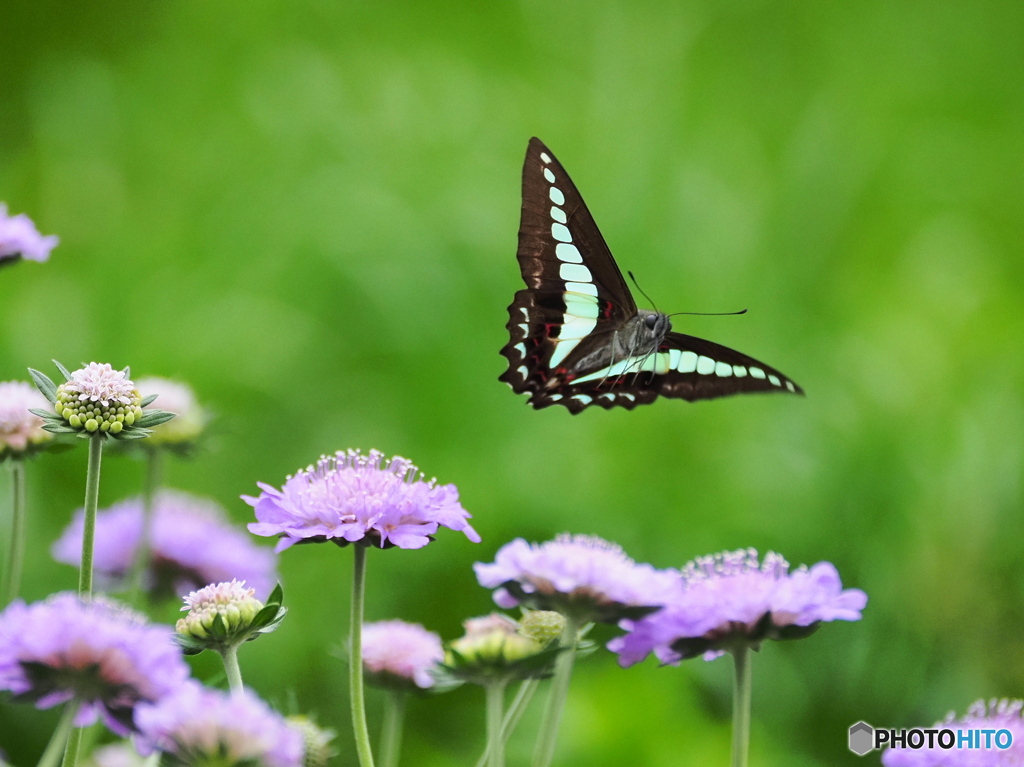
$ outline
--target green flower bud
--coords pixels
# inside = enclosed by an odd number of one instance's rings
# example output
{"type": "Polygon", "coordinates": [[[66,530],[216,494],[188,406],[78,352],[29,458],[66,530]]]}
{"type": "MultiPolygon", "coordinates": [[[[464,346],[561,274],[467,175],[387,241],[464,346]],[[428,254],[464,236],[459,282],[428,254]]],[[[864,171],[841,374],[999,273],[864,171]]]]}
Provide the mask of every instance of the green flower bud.
{"type": "Polygon", "coordinates": [[[177,634],[201,640],[212,640],[219,645],[229,645],[243,641],[253,619],[263,607],[262,603],[254,597],[254,589],[246,588],[242,582],[234,581],[208,585],[185,598],[187,615],[176,623],[177,634]],[[215,625],[219,619],[225,635],[218,640],[215,625]]]}
{"type": "Polygon", "coordinates": [[[566,624],[566,618],[558,612],[539,610],[525,612],[526,613],[520,621],[520,631],[540,644],[545,646],[555,640],[559,639],[563,632],[566,624]]]}
{"type": "Polygon", "coordinates": [[[326,767],[330,759],[337,754],[331,743],[337,735],[334,730],[320,727],[308,717],[300,715],[286,717],[287,723],[302,734],[304,742],[304,752],[303,767],[326,767]]]}

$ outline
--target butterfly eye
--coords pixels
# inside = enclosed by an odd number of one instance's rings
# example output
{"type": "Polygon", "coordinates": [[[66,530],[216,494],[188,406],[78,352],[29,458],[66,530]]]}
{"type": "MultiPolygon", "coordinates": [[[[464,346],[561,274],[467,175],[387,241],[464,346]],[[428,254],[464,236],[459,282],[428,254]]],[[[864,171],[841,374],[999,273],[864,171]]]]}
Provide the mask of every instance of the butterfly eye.
{"type": "Polygon", "coordinates": [[[653,330],[657,322],[657,315],[648,315],[645,319],[645,323],[648,328],[653,330]]]}

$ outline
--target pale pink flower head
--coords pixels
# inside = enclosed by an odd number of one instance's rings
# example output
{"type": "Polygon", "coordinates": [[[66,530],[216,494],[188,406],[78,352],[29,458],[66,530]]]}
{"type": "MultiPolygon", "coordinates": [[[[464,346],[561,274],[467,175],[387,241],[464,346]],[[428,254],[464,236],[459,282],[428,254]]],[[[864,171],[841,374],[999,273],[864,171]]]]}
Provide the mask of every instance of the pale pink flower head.
{"type": "Polygon", "coordinates": [[[366,623],[362,629],[363,662],[368,681],[379,686],[406,689],[414,686],[423,690],[434,685],[434,679],[430,671],[445,658],[440,636],[420,625],[397,620],[366,623]]]}
{"type": "Polygon", "coordinates": [[[30,383],[19,381],[0,382],[0,462],[8,457],[17,458],[52,439],[52,435],[42,429],[44,422],[42,418],[30,412],[30,409],[48,409],[48,403],[41,393],[30,383]]]}
{"type": "Polygon", "coordinates": [[[165,755],[161,763],[182,767],[211,764],[227,767],[303,767],[303,734],[249,690],[232,694],[206,688],[192,680],[181,686],[177,693],[153,705],[140,706],[137,717],[140,734],[137,742],[142,752],[160,751],[165,755]]]}

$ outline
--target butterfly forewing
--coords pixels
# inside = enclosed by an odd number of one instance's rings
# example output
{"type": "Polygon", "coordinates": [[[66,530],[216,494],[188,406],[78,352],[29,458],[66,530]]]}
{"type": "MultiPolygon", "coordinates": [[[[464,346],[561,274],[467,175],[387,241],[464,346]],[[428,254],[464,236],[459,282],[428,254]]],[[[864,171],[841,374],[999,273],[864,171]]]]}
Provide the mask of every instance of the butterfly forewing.
{"type": "Polygon", "coordinates": [[[637,321],[637,308],[618,267],[574,184],[550,150],[536,138],[530,140],[523,171],[523,199],[517,255],[526,289],[518,291],[509,310],[509,342],[502,350],[510,368],[500,377],[518,393],[530,393],[530,402],[536,409],[559,403],[575,414],[592,405],[631,408],[662,396],[699,400],[746,392],[773,391],[803,393],[788,377],[746,355],[702,339],[669,332],[647,354],[613,353],[617,341],[628,335],[628,323],[637,321]]]}

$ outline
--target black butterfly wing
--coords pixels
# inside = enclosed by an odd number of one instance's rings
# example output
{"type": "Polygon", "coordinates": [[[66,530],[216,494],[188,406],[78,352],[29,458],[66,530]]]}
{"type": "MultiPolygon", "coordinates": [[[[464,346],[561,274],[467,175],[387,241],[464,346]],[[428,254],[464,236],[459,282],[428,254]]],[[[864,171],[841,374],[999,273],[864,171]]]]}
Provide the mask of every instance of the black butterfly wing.
{"type": "Polygon", "coordinates": [[[538,138],[529,142],[523,170],[521,220],[517,255],[526,289],[518,291],[509,309],[509,342],[500,352],[509,360],[509,369],[500,377],[518,393],[531,393],[530,403],[539,408],[559,401],[551,381],[564,373],[571,362],[605,341],[612,331],[637,312],[635,303],[598,228],[573,182],[552,153],[538,138]]]}
{"type": "Polygon", "coordinates": [[[691,402],[742,393],[779,392],[803,395],[803,390],[789,378],[776,369],[733,349],[697,337],[671,332],[666,335],[658,354],[668,354],[667,369],[649,382],[661,396],[686,399],[691,402]]]}
{"type": "Polygon", "coordinates": [[[733,349],[696,337],[670,332],[657,350],[645,355],[622,359],[606,367],[584,373],[565,384],[546,392],[544,404],[562,404],[575,414],[594,404],[609,409],[616,406],[632,409],[638,405],[652,402],[659,396],[678,398],[694,401],[743,393],[776,392],[803,395],[803,390],[780,371],[733,349]]]}

